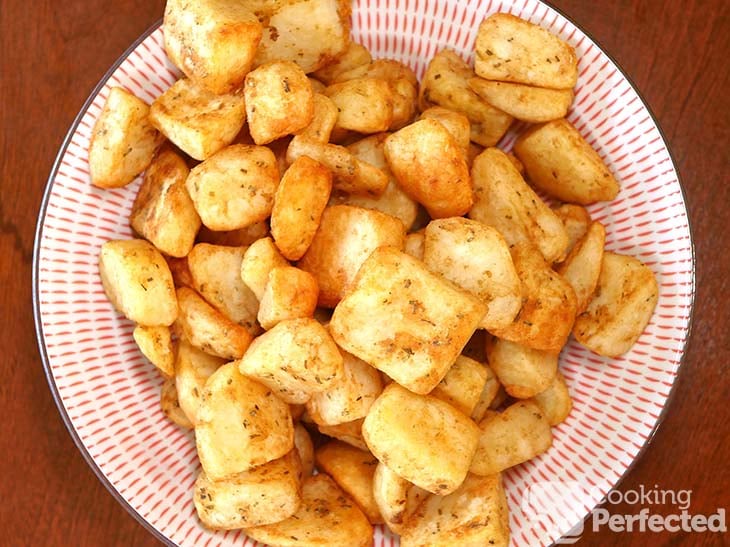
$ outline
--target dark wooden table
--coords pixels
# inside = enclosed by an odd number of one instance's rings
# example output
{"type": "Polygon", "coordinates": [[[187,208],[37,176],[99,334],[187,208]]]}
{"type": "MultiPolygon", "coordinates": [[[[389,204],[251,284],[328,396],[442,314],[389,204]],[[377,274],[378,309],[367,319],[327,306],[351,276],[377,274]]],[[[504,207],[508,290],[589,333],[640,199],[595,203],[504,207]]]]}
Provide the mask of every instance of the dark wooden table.
{"type": "MultiPolygon", "coordinates": [[[[2,402],[0,499],[6,504],[0,512],[0,545],[156,545],[155,539],[120,506],[95,477],[72,442],[53,403],[36,347],[31,304],[31,259],[36,217],[47,176],[65,133],[90,91],[117,57],[163,13],[163,0],[69,0],[65,2],[3,0],[0,15],[0,296],[3,323],[0,333],[0,398],[2,402]]],[[[730,4],[725,0],[629,0],[601,2],[554,0],[555,4],[598,41],[628,73],[653,110],[670,144],[686,190],[697,256],[697,293],[691,341],[670,410],[649,448],[621,485],[621,490],[658,487],[662,489],[692,489],[691,512],[709,514],[730,503],[730,417],[728,369],[730,362],[730,324],[728,308],[730,268],[727,229],[730,218],[730,100],[730,4]]],[[[721,536],[708,534],[616,534],[604,529],[598,533],[586,532],[579,545],[722,545],[721,536]]],[[[613,513],[636,513],[636,507],[613,506],[613,513]]]]}

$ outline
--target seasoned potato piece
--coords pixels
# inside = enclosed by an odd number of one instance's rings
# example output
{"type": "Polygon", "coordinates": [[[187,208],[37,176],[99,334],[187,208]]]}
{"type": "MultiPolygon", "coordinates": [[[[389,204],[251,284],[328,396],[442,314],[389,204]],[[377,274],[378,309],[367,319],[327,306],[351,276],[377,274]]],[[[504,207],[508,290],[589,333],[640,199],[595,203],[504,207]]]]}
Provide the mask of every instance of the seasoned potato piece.
{"type": "Polygon", "coordinates": [[[320,92],[315,92],[313,96],[313,114],[312,121],[303,129],[298,134],[304,138],[313,140],[322,143],[327,143],[338,119],[338,110],[337,106],[330,98],[323,94],[324,89],[320,92]]]}
{"type": "Polygon", "coordinates": [[[183,77],[152,103],[149,114],[151,123],[179,148],[194,159],[205,160],[234,141],[245,123],[246,114],[243,94],[238,92],[224,95],[217,95],[183,77]]]}
{"type": "Polygon", "coordinates": [[[259,305],[255,294],[241,280],[240,273],[245,247],[231,247],[198,243],[187,257],[188,265],[192,281],[191,288],[195,289],[207,302],[235,323],[245,328],[252,336],[258,334],[260,329],[256,321],[259,305]]]}
{"type": "Polygon", "coordinates": [[[414,71],[406,65],[396,60],[390,59],[376,59],[340,73],[332,80],[332,83],[343,82],[359,78],[376,78],[391,82],[404,79],[414,86],[418,86],[418,79],[414,71]]]}
{"type": "Polygon", "coordinates": [[[301,501],[301,486],[302,470],[296,450],[292,450],[285,456],[249,470],[234,475],[222,481],[211,481],[203,471],[198,477],[194,487],[194,502],[199,518],[206,527],[214,529],[227,530],[245,527],[265,525],[283,520],[295,513],[301,501]]]}
{"type": "Polygon", "coordinates": [[[309,73],[326,66],[330,61],[345,51],[349,41],[349,32],[350,2],[346,0],[304,0],[291,2],[281,2],[276,10],[267,14],[268,23],[255,59],[255,65],[261,65],[270,61],[287,60],[297,63],[305,73],[309,73]]]}
{"type": "Polygon", "coordinates": [[[315,423],[322,425],[336,425],[352,421],[366,416],[370,408],[382,391],[383,387],[380,374],[376,369],[349,353],[343,351],[343,359],[344,373],[341,379],[325,391],[314,393],[306,404],[307,411],[315,423]]]}
{"type": "Polygon", "coordinates": [[[208,353],[227,359],[235,359],[241,357],[251,343],[252,337],[246,328],[233,322],[210,305],[192,289],[185,287],[180,287],[177,291],[177,297],[180,309],[180,313],[177,322],[183,334],[190,342],[194,346],[208,353]]]}
{"type": "Polygon", "coordinates": [[[133,332],[133,337],[141,352],[160,372],[166,378],[171,378],[174,374],[174,365],[175,355],[169,327],[164,326],[146,327],[137,325],[133,332]]]}
{"type": "Polygon", "coordinates": [[[228,93],[239,88],[251,66],[262,36],[262,26],[245,4],[234,0],[201,0],[194,2],[179,0],[167,0],[163,27],[166,50],[170,58],[187,76],[216,94],[228,93]]]}
{"type": "Polygon", "coordinates": [[[448,130],[438,121],[431,119],[423,119],[408,126],[389,136],[385,142],[384,152],[389,166],[402,189],[415,200],[424,205],[433,218],[464,215],[471,207],[473,202],[471,182],[464,154],[448,130]]]}
{"type": "Polygon", "coordinates": [[[276,245],[284,256],[290,260],[297,260],[302,257],[311,244],[321,220],[322,214],[328,202],[332,186],[332,174],[328,169],[318,162],[305,155],[296,159],[286,171],[276,192],[271,217],[271,232],[276,245]]]}
{"type": "Polygon", "coordinates": [[[455,490],[465,478],[479,439],[480,431],[476,424],[449,404],[436,398],[413,393],[393,382],[383,392],[373,405],[363,424],[363,436],[371,452],[382,462],[403,478],[430,492],[445,495],[455,490]]]}
{"type": "Polygon", "coordinates": [[[390,82],[391,89],[393,93],[393,117],[389,129],[394,131],[400,129],[412,122],[417,110],[417,105],[418,87],[404,78],[390,82]]]}
{"type": "Polygon", "coordinates": [[[454,492],[446,496],[430,496],[415,512],[402,531],[401,542],[402,547],[451,547],[456,545],[508,547],[510,543],[510,534],[507,501],[500,474],[481,477],[470,473],[460,487],[454,492]]]}
{"type": "Polygon", "coordinates": [[[198,422],[195,427],[197,450],[203,470],[211,481],[219,481],[281,457],[290,452],[294,446],[293,425],[288,405],[282,401],[270,390],[261,384],[239,373],[237,363],[233,362],[220,367],[207,381],[198,411],[198,422]]]}
{"type": "Polygon", "coordinates": [[[364,418],[336,425],[318,425],[317,428],[323,434],[337,439],[362,450],[368,450],[368,447],[364,440],[362,433],[362,426],[364,418]]]}
{"type": "Polygon", "coordinates": [[[658,300],[658,285],[653,272],[636,258],[605,251],[603,258],[597,289],[584,312],[577,317],[573,331],[575,338],[583,345],[597,354],[612,357],[617,357],[628,351],[643,332],[650,320],[658,300]]]}
{"type": "Polygon", "coordinates": [[[563,375],[558,371],[549,387],[542,392],[536,395],[531,399],[543,412],[551,426],[555,426],[563,422],[570,413],[572,406],[572,401],[563,375]]]}
{"type": "Polygon", "coordinates": [[[264,221],[259,222],[239,229],[227,231],[213,231],[203,225],[196,238],[198,242],[216,245],[238,247],[242,246],[247,247],[256,241],[269,235],[269,227],[268,222],[264,221]]]}
{"type": "Polygon", "coordinates": [[[319,227],[309,248],[298,264],[300,268],[312,274],[317,281],[319,288],[319,305],[323,307],[334,307],[344,296],[362,264],[375,249],[382,246],[390,246],[402,249],[404,244],[405,230],[400,220],[378,211],[343,205],[335,205],[325,209],[319,227]]]}
{"type": "Polygon", "coordinates": [[[596,151],[585,140],[571,123],[561,118],[530,129],[517,140],[514,147],[515,153],[525,166],[527,174],[532,184],[539,189],[563,201],[586,205],[598,201],[614,200],[619,191],[619,184],[596,151]]]}
{"type": "Polygon", "coordinates": [[[525,399],[532,397],[548,388],[552,382],[558,370],[558,354],[534,349],[502,339],[494,339],[487,343],[487,353],[489,365],[509,395],[516,398],[525,399]]]}
{"type": "Polygon", "coordinates": [[[164,415],[171,421],[177,425],[190,430],[194,427],[180,407],[174,378],[169,378],[164,380],[161,389],[160,405],[164,415]]]}
{"type": "Polygon", "coordinates": [[[484,388],[487,377],[486,368],[480,363],[467,357],[460,355],[439,384],[433,389],[429,395],[448,403],[467,416],[470,416],[479,401],[484,388]]]}
{"type": "Polygon", "coordinates": [[[390,86],[387,81],[375,78],[358,78],[330,85],[325,91],[325,95],[329,97],[338,108],[338,116],[335,128],[350,130],[366,134],[381,132],[387,130],[391,124],[393,117],[393,94],[390,86]]]}
{"type": "Polygon", "coordinates": [[[586,234],[575,246],[564,261],[555,270],[570,283],[576,293],[577,301],[577,313],[581,314],[585,310],[595,291],[601,269],[605,240],[605,229],[600,222],[592,222],[586,234]]]}
{"type": "Polygon", "coordinates": [[[308,477],[312,475],[314,467],[314,447],[310,436],[306,428],[299,423],[297,423],[294,428],[294,441],[295,449],[298,453],[301,464],[303,477],[308,477]]]}
{"type": "Polygon", "coordinates": [[[561,221],[555,214],[526,183],[505,153],[496,148],[488,148],[475,159],[471,171],[474,186],[475,198],[474,206],[469,212],[469,217],[497,229],[509,245],[530,241],[534,243],[548,262],[552,263],[563,258],[566,253],[568,242],[567,233],[561,221]]]}
{"type": "Polygon", "coordinates": [[[248,528],[246,532],[248,536],[259,542],[280,547],[316,547],[331,546],[368,547],[372,545],[373,530],[365,515],[353,501],[326,475],[321,474],[305,478],[302,487],[302,502],[296,513],[284,521],[259,527],[248,528]]]}
{"type": "Polygon", "coordinates": [[[528,244],[514,245],[511,249],[513,261],[523,285],[523,306],[511,325],[493,330],[495,336],[532,348],[554,353],[558,353],[566,343],[576,316],[576,296],[570,284],[552,270],[535,248],[528,244]]]}
{"type": "Polygon", "coordinates": [[[186,182],[187,189],[204,224],[212,230],[231,230],[256,224],[269,216],[273,207],[274,195],[280,178],[275,156],[268,148],[260,146],[240,145],[232,145],[215,154],[192,170],[186,182]]]}
{"type": "Polygon", "coordinates": [[[549,422],[538,405],[530,401],[520,401],[508,407],[503,413],[489,412],[479,425],[481,432],[477,449],[469,472],[482,476],[492,475],[529,460],[545,452],[552,445],[552,436],[549,422]]]}
{"type": "Polygon", "coordinates": [[[463,150],[465,157],[469,154],[470,140],[470,123],[468,118],[464,114],[438,106],[429,108],[421,113],[419,119],[434,119],[440,123],[450,132],[456,143],[463,150]]]}
{"type": "Polygon", "coordinates": [[[404,252],[419,260],[423,260],[425,240],[425,231],[418,231],[420,232],[409,233],[406,237],[404,248],[404,252]]]}
{"type": "Polygon", "coordinates": [[[490,330],[507,326],[512,322],[522,306],[522,294],[521,283],[514,266],[507,244],[502,236],[496,229],[476,221],[459,217],[431,221],[426,228],[425,233],[423,261],[429,269],[443,276],[474,295],[487,306],[487,312],[480,322],[480,327],[490,330]]]}
{"type": "Polygon", "coordinates": [[[238,363],[241,373],[256,379],[271,389],[286,402],[292,404],[301,404],[306,402],[312,394],[326,390],[337,382],[343,375],[343,359],[337,347],[326,329],[313,318],[283,320],[272,329],[255,339],[246,353],[238,363]]]}
{"type": "Polygon", "coordinates": [[[127,318],[143,326],[170,326],[178,316],[178,306],[176,301],[174,284],[170,270],[165,260],[157,249],[147,241],[139,239],[108,241],[102,245],[99,257],[99,272],[104,290],[112,305],[127,318]]]}
{"type": "Polygon", "coordinates": [[[586,234],[591,223],[591,219],[590,215],[586,209],[580,205],[568,204],[562,204],[552,209],[561,220],[565,226],[569,241],[568,252],[570,252],[578,241],[586,234]]]}
{"type": "Polygon", "coordinates": [[[94,126],[89,147],[89,170],[92,184],[102,188],[115,188],[125,186],[131,182],[150,165],[156,149],[164,139],[153,126],[148,118],[150,107],[143,101],[121,87],[111,87],[107,100],[94,126]]]}
{"type": "Polygon", "coordinates": [[[417,393],[425,394],[431,391],[443,378],[485,314],[486,308],[478,299],[428,270],[422,262],[391,247],[381,247],[373,252],[361,267],[350,291],[335,309],[330,325],[331,332],[339,346],[384,372],[400,384],[417,393]]]}
{"type": "Polygon", "coordinates": [[[573,100],[573,93],[571,89],[551,89],[515,83],[494,81],[481,78],[471,78],[468,86],[481,97],[492,105],[519,120],[531,123],[541,123],[565,117],[573,100]]]}
{"type": "Polygon", "coordinates": [[[266,144],[284,136],[296,133],[306,127],[313,120],[314,108],[312,87],[303,71],[292,61],[276,61],[264,64],[246,75],[244,91],[249,131],[255,143],[259,145],[266,144]]]}
{"type": "Polygon", "coordinates": [[[264,329],[269,330],[283,320],[308,317],[312,317],[317,305],[318,287],[315,278],[310,274],[297,268],[288,266],[275,268],[269,273],[269,278],[262,297],[258,314],[258,321],[264,329]]]}
{"type": "Polygon", "coordinates": [[[187,340],[183,339],[180,343],[174,369],[175,377],[175,384],[177,389],[179,405],[191,423],[195,425],[198,421],[198,411],[207,379],[225,363],[224,359],[210,355],[191,345],[187,340]]]}
{"type": "Polygon", "coordinates": [[[507,13],[496,13],[485,19],[479,27],[475,47],[475,72],[484,79],[513,82],[555,89],[568,89],[575,86],[578,78],[577,60],[574,49],[567,43],[548,31],[532,23],[507,13]]]}
{"type": "Polygon", "coordinates": [[[487,375],[486,380],[478,401],[471,414],[471,419],[478,423],[483,419],[490,407],[497,397],[498,393],[502,388],[493,370],[487,365],[482,365],[487,375]]]}
{"type": "Polygon", "coordinates": [[[430,495],[427,491],[416,486],[399,476],[380,461],[376,467],[373,479],[373,496],[385,524],[395,533],[401,533],[405,524],[424,499],[430,495]]]}
{"type": "Polygon", "coordinates": [[[240,276],[245,285],[252,291],[259,301],[263,298],[266,285],[268,282],[269,274],[274,268],[289,266],[289,262],[282,256],[270,237],[266,237],[254,242],[244,253],[240,268],[240,276]]]}
{"type": "Polygon", "coordinates": [[[347,72],[357,67],[371,63],[372,58],[368,50],[363,46],[351,40],[344,51],[338,55],[336,59],[317,71],[313,74],[317,79],[328,85],[334,82],[340,74],[347,72]]]}

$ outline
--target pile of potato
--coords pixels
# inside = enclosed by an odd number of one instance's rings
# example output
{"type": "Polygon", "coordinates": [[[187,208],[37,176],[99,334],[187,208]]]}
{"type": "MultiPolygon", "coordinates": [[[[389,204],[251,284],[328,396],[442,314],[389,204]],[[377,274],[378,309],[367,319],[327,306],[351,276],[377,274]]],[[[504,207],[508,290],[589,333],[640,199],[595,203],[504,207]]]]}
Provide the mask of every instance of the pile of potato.
{"type": "Polygon", "coordinates": [[[120,188],[145,172],[129,221],[139,239],[105,242],[100,253],[100,277],[113,306],[136,324],[134,339],[164,377],[161,407],[173,422],[194,430],[202,469],[193,496],[202,523],[214,529],[244,528],[251,538],[274,545],[371,545],[374,524],[386,524],[408,546],[509,544],[508,513],[500,472],[549,450],[552,427],[566,419],[572,405],[557,356],[570,335],[600,355],[617,356],[627,351],[648,324],[659,294],[653,273],[636,259],[604,251],[605,229],[581,205],[614,198],[620,187],[601,159],[566,118],[578,72],[574,49],[542,28],[507,14],[493,14],[479,26],[474,70],[448,48],[434,56],[421,83],[409,67],[389,59],[373,60],[365,48],[349,40],[349,3],[345,0],[206,0],[198,2],[168,0],[164,24],[166,52],[185,75],[150,106],[123,89],[113,88],[94,129],[88,157],[93,185],[120,188]],[[517,140],[512,156],[495,147],[515,119],[535,124],[517,140]],[[565,203],[550,208],[536,193],[537,189],[565,203]]]}

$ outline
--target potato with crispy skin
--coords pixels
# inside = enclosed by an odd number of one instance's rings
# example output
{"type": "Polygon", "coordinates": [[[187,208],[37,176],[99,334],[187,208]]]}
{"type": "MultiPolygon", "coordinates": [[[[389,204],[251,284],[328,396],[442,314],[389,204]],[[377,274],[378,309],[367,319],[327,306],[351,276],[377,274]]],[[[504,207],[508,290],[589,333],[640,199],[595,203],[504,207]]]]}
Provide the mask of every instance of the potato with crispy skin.
{"type": "Polygon", "coordinates": [[[337,122],[338,116],[338,109],[334,102],[330,98],[323,94],[325,89],[319,92],[314,91],[313,100],[313,116],[311,122],[297,134],[304,138],[322,143],[328,143],[333,130],[337,122]]]}
{"type": "Polygon", "coordinates": [[[317,305],[318,291],[317,283],[313,276],[307,272],[291,266],[273,268],[270,273],[260,304],[258,315],[258,321],[264,329],[269,330],[282,321],[289,319],[312,317],[317,305]]]}
{"type": "Polygon", "coordinates": [[[300,423],[296,423],[294,429],[294,440],[295,448],[299,456],[301,463],[303,477],[307,477],[312,475],[314,467],[314,446],[310,435],[306,428],[300,423]]]}
{"type": "Polygon", "coordinates": [[[252,291],[259,301],[263,298],[266,285],[268,282],[269,274],[274,268],[289,266],[289,262],[283,257],[274,243],[271,237],[265,237],[251,244],[244,254],[240,268],[240,276],[245,285],[252,291]]]}
{"type": "Polygon", "coordinates": [[[335,438],[362,450],[368,450],[368,447],[364,440],[362,433],[362,426],[364,418],[336,425],[317,425],[319,432],[330,437],[335,438]]]}
{"type": "Polygon", "coordinates": [[[384,522],[392,532],[400,534],[405,529],[405,524],[420,505],[430,494],[425,490],[414,485],[394,472],[380,461],[376,467],[373,479],[373,496],[384,522]]]}
{"type": "Polygon", "coordinates": [[[605,239],[605,228],[600,222],[592,222],[583,238],[577,242],[565,260],[555,270],[570,283],[576,293],[577,301],[577,314],[582,313],[588,305],[597,286],[603,258],[605,239]]]}
{"type": "Polygon", "coordinates": [[[448,403],[467,416],[471,415],[480,399],[487,379],[487,371],[484,365],[470,358],[460,355],[439,384],[431,391],[429,395],[448,403]]]}
{"type": "Polygon", "coordinates": [[[553,208],[553,210],[563,223],[567,232],[569,241],[567,252],[569,253],[575,245],[586,233],[592,221],[589,213],[583,206],[572,204],[564,203],[553,208]]]}
{"type": "Polygon", "coordinates": [[[513,397],[525,400],[542,392],[550,386],[558,370],[558,354],[534,349],[504,339],[492,339],[487,344],[487,354],[489,365],[508,394],[513,397]]]}
{"type": "Polygon", "coordinates": [[[171,378],[174,374],[174,367],[175,353],[169,327],[164,326],[148,327],[137,325],[133,332],[133,337],[142,354],[156,367],[165,378],[171,378]]]}
{"type": "Polygon", "coordinates": [[[175,382],[174,378],[165,379],[161,387],[160,400],[160,406],[163,413],[170,421],[183,428],[188,429],[192,429],[193,425],[182,410],[179,403],[175,382]]]}
{"type": "Polygon", "coordinates": [[[457,144],[467,157],[470,145],[470,124],[469,120],[464,114],[445,108],[439,106],[435,106],[425,110],[420,114],[419,119],[433,119],[441,123],[451,134],[457,144]]]}
{"type": "Polygon", "coordinates": [[[377,133],[388,130],[393,120],[393,94],[390,86],[386,80],[370,77],[365,78],[357,78],[338,83],[332,84],[325,89],[325,95],[329,97],[338,108],[338,116],[335,129],[350,130],[365,134],[377,133]]]}
{"type": "Polygon", "coordinates": [[[565,117],[574,97],[572,89],[550,89],[517,83],[488,80],[481,78],[471,78],[468,83],[470,88],[491,105],[497,108],[519,120],[531,123],[541,123],[565,117]]]}
{"type": "Polygon", "coordinates": [[[551,384],[547,389],[536,395],[531,399],[543,412],[551,426],[555,426],[563,422],[568,416],[572,408],[572,401],[565,379],[562,374],[558,371],[551,384]]]}
{"type": "Polygon", "coordinates": [[[339,75],[361,66],[370,64],[372,60],[370,53],[364,46],[353,41],[350,41],[345,49],[331,62],[316,71],[313,75],[319,80],[327,85],[336,81],[339,75]]]}
{"type": "Polygon", "coordinates": [[[178,395],[179,406],[194,426],[198,421],[198,411],[207,379],[225,363],[224,359],[208,354],[190,344],[186,339],[180,341],[174,369],[175,383],[178,395]]]}
{"type": "Polygon", "coordinates": [[[502,387],[490,366],[485,364],[484,367],[487,377],[478,401],[473,410],[470,416],[477,423],[482,420],[493,403],[498,399],[498,395],[500,391],[504,392],[502,387]]]}

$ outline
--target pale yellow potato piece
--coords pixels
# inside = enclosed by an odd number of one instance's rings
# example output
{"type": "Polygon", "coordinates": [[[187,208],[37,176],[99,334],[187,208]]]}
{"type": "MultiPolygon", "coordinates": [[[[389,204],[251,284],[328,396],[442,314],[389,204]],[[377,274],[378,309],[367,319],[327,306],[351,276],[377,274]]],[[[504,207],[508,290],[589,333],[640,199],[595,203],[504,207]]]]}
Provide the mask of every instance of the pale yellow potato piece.
{"type": "Polygon", "coordinates": [[[137,325],[133,332],[133,337],[142,354],[156,367],[165,378],[171,378],[174,374],[174,369],[175,353],[170,332],[170,328],[165,326],[148,327],[137,325]]]}
{"type": "Polygon", "coordinates": [[[373,405],[363,424],[363,436],[371,452],[382,462],[403,478],[430,492],[445,495],[456,490],[466,476],[477,446],[480,431],[476,424],[449,404],[430,396],[416,394],[393,382],[383,392],[373,405]]]}
{"type": "Polygon", "coordinates": [[[334,82],[340,74],[347,72],[360,66],[369,64],[372,60],[370,53],[364,46],[351,40],[347,45],[346,49],[341,53],[332,61],[322,68],[317,70],[313,75],[326,85],[334,82]]]}
{"type": "Polygon", "coordinates": [[[298,267],[312,274],[317,281],[319,288],[319,307],[334,307],[347,292],[361,265],[376,248],[383,246],[390,246],[400,249],[404,248],[405,230],[400,220],[378,211],[345,205],[334,205],[326,208],[322,216],[319,227],[308,250],[299,262],[298,267]]]}
{"type": "Polygon", "coordinates": [[[216,94],[224,94],[238,89],[251,67],[262,36],[262,26],[245,4],[234,0],[199,0],[195,2],[180,0],[167,0],[163,24],[165,48],[170,59],[189,77],[216,94]]]}
{"type": "Polygon", "coordinates": [[[318,425],[317,428],[323,434],[337,439],[362,450],[368,450],[368,447],[364,440],[362,433],[362,426],[364,418],[336,425],[318,425]]]}
{"type": "Polygon", "coordinates": [[[332,187],[332,174],[328,169],[318,162],[305,155],[296,159],[284,174],[275,195],[271,218],[271,232],[275,243],[284,257],[290,260],[298,260],[303,256],[311,244],[321,220],[325,208],[329,199],[332,187]]]}
{"type": "Polygon", "coordinates": [[[427,109],[420,114],[419,119],[433,119],[439,122],[450,132],[456,143],[463,151],[466,157],[468,156],[470,144],[470,124],[469,119],[463,114],[443,107],[435,106],[427,109]]]}
{"type": "Polygon", "coordinates": [[[203,470],[211,481],[223,480],[286,455],[294,446],[294,432],[289,406],[263,385],[239,373],[236,362],[221,366],[206,382],[198,412],[198,422],[195,427],[196,442],[198,453],[203,470]]]}
{"type": "Polygon", "coordinates": [[[425,229],[423,261],[429,269],[442,275],[475,296],[486,305],[487,311],[479,326],[488,330],[507,326],[512,322],[522,306],[522,292],[521,283],[509,252],[509,247],[500,233],[494,228],[473,220],[459,217],[431,221],[425,229]]]}
{"type": "Polygon", "coordinates": [[[273,328],[254,340],[250,347],[238,364],[241,373],[253,378],[270,388],[284,401],[291,404],[301,404],[306,402],[312,394],[326,390],[340,380],[344,374],[342,356],[328,332],[322,325],[312,318],[282,320],[273,328]]]}
{"type": "Polygon", "coordinates": [[[629,351],[646,327],[650,320],[658,300],[659,289],[655,275],[647,266],[634,257],[608,252],[604,252],[597,288],[585,311],[576,318],[573,333],[577,341],[595,353],[610,357],[617,357],[629,351]]]}
{"type": "Polygon", "coordinates": [[[470,416],[477,423],[483,419],[493,402],[497,399],[498,393],[502,390],[506,395],[493,370],[487,365],[482,365],[486,373],[486,380],[478,401],[473,410],[470,416]]]}
{"type": "Polygon", "coordinates": [[[294,134],[307,127],[313,119],[314,107],[312,86],[301,68],[292,61],[275,61],[263,64],[246,75],[244,92],[249,131],[255,143],[259,145],[266,144],[284,136],[294,134]]]}
{"type": "Polygon", "coordinates": [[[149,114],[151,123],[181,150],[193,158],[199,160],[205,160],[234,141],[244,125],[246,118],[246,114],[243,94],[239,92],[221,95],[217,95],[183,77],[153,102],[149,114]]]}
{"type": "Polygon", "coordinates": [[[267,221],[262,221],[243,228],[227,231],[214,231],[202,225],[197,237],[197,242],[223,246],[242,247],[247,247],[256,241],[269,235],[269,225],[267,221]]]}
{"type": "Polygon", "coordinates": [[[422,230],[418,232],[410,233],[406,237],[404,248],[404,252],[417,259],[422,261],[423,260],[425,244],[425,234],[422,230]]]}
{"type": "Polygon", "coordinates": [[[191,170],[185,185],[204,224],[212,230],[232,230],[253,225],[265,219],[271,214],[275,194],[279,181],[279,172],[275,156],[268,147],[245,145],[232,145],[225,148],[191,170]]]}
{"type": "Polygon", "coordinates": [[[563,422],[568,416],[572,409],[572,402],[566,382],[562,374],[558,371],[549,387],[542,392],[536,395],[531,399],[543,412],[551,426],[555,426],[563,422]]]}
{"type": "Polygon", "coordinates": [[[336,484],[331,478],[324,474],[304,478],[302,488],[302,501],[300,507],[292,517],[280,522],[259,527],[247,528],[246,534],[258,542],[279,547],[316,547],[331,546],[368,547],[372,545],[373,537],[373,529],[364,513],[358,507],[336,484]]]}
{"type": "Polygon", "coordinates": [[[619,191],[619,183],[598,154],[571,123],[564,119],[558,119],[530,129],[517,140],[514,147],[514,152],[524,165],[529,179],[535,187],[563,201],[585,205],[600,201],[614,200],[619,191]]]}
{"type": "Polygon", "coordinates": [[[301,490],[302,468],[296,451],[292,450],[285,456],[249,470],[239,473],[221,481],[211,481],[203,471],[199,474],[194,487],[194,503],[201,522],[208,528],[220,530],[231,530],[251,526],[259,526],[281,521],[294,514],[301,502],[301,490]]]}
{"type": "Polygon", "coordinates": [[[402,78],[388,83],[390,83],[393,99],[393,117],[389,129],[393,131],[400,129],[412,122],[417,110],[417,101],[418,91],[417,84],[412,84],[407,78],[402,78]]]}
{"type": "Polygon", "coordinates": [[[577,313],[581,314],[585,310],[593,295],[597,286],[602,264],[605,240],[605,228],[600,222],[592,222],[583,238],[577,242],[565,260],[555,270],[570,283],[576,293],[577,301],[577,313]]]}
{"type": "Polygon", "coordinates": [[[302,472],[302,477],[308,477],[312,475],[314,468],[314,447],[309,433],[305,427],[301,423],[297,423],[294,428],[294,441],[295,449],[298,453],[301,464],[302,472]]]}
{"type": "Polygon", "coordinates": [[[283,257],[270,237],[265,237],[251,244],[245,252],[241,263],[240,272],[240,276],[245,285],[252,291],[259,301],[263,298],[266,285],[268,282],[269,274],[274,268],[289,266],[289,262],[283,257]]]}
{"type": "Polygon", "coordinates": [[[384,522],[392,532],[399,534],[403,531],[404,525],[419,506],[430,494],[425,490],[416,486],[399,476],[380,461],[376,467],[373,479],[373,496],[384,522]]]}
{"type": "Polygon", "coordinates": [[[553,208],[556,215],[560,218],[564,225],[569,238],[568,253],[572,250],[575,245],[586,233],[592,221],[590,215],[586,209],[579,205],[565,203],[553,208]]]}
{"type": "Polygon", "coordinates": [[[175,382],[178,396],[179,406],[193,425],[198,423],[198,411],[207,379],[225,363],[224,359],[210,355],[191,345],[186,339],[180,341],[174,368],[175,382]]]}
{"type": "Polygon", "coordinates": [[[192,424],[180,407],[174,378],[165,379],[161,387],[160,400],[160,406],[163,413],[170,421],[183,428],[188,429],[194,428],[192,424]]]}
{"type": "Polygon", "coordinates": [[[111,240],[102,245],[99,257],[99,272],[104,290],[112,305],[127,318],[143,326],[170,326],[178,316],[178,308],[172,276],[166,261],[157,249],[147,241],[139,239],[111,240]]]}
{"type": "Polygon", "coordinates": [[[233,322],[209,304],[193,290],[187,287],[180,287],[177,291],[177,297],[180,309],[177,325],[192,345],[210,354],[227,359],[236,359],[242,356],[251,343],[252,336],[246,328],[233,322]]]}
{"type": "Polygon", "coordinates": [[[338,108],[338,116],[335,129],[350,130],[365,134],[375,133],[385,131],[389,128],[393,119],[393,92],[388,82],[382,79],[372,78],[357,78],[348,81],[332,84],[325,89],[325,95],[329,97],[338,108]]]}
{"type": "Polygon", "coordinates": [[[574,97],[572,89],[553,89],[538,87],[517,83],[494,81],[481,78],[471,78],[469,82],[469,87],[490,104],[519,120],[531,123],[541,123],[565,117],[569,109],[574,97]]]}
{"type": "Polygon", "coordinates": [[[534,349],[507,340],[495,339],[487,344],[487,354],[489,365],[508,394],[513,397],[521,399],[527,399],[536,395],[549,387],[558,371],[558,354],[534,349]]]}
{"type": "Polygon", "coordinates": [[[568,89],[575,86],[578,78],[577,58],[573,48],[555,35],[532,23],[507,13],[496,13],[485,19],[479,27],[475,47],[475,72],[484,79],[513,82],[556,89],[568,89]]]}
{"type": "Polygon", "coordinates": [[[479,401],[487,379],[487,372],[485,366],[470,358],[460,355],[439,384],[431,391],[429,395],[448,403],[467,416],[471,415],[479,401]]]}
{"type": "Polygon", "coordinates": [[[324,88],[320,91],[315,91],[313,97],[313,114],[312,121],[303,129],[298,134],[307,139],[322,143],[327,143],[338,119],[338,110],[337,106],[330,98],[323,94],[326,88],[324,88]]]}
{"type": "Polygon", "coordinates": [[[317,305],[318,287],[315,278],[310,274],[297,268],[288,266],[275,268],[269,273],[269,278],[262,297],[258,314],[258,321],[264,329],[269,330],[282,321],[289,319],[312,317],[317,305]]]}
{"type": "Polygon", "coordinates": [[[367,517],[371,524],[383,524],[383,519],[373,496],[373,478],[378,461],[372,454],[353,447],[339,441],[331,441],[317,449],[315,456],[318,469],[328,474],[355,502],[367,517]]]}
{"type": "Polygon", "coordinates": [[[89,148],[89,170],[92,184],[102,188],[117,188],[127,185],[149,166],[153,158],[155,151],[164,139],[150,122],[148,117],[150,108],[146,103],[121,87],[111,87],[106,102],[93,128],[89,148]]]}

